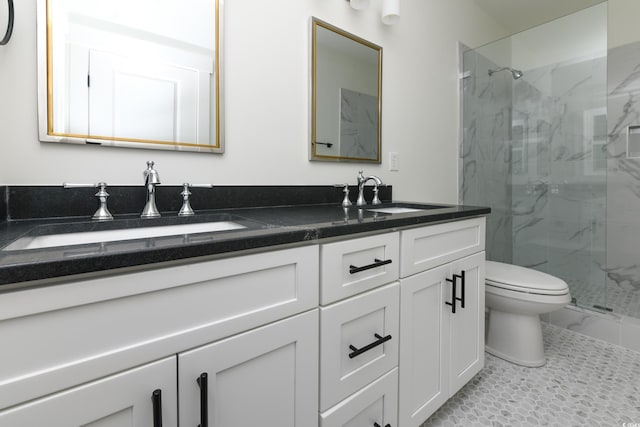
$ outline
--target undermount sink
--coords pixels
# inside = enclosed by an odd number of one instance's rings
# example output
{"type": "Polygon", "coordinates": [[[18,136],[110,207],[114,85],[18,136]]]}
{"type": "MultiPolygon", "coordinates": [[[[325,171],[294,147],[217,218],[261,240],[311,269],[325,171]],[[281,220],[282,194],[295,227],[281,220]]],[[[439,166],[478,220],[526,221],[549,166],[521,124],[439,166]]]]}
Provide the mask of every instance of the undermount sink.
{"type": "Polygon", "coordinates": [[[367,211],[372,212],[388,214],[393,214],[410,213],[421,212],[436,209],[440,209],[446,206],[441,205],[437,205],[404,203],[397,203],[390,206],[385,206],[374,208],[367,209],[367,211]]]}
{"type": "Polygon", "coordinates": [[[20,238],[1,250],[6,251],[37,249],[86,244],[109,242],[179,235],[197,233],[218,232],[223,231],[243,229],[247,227],[236,222],[230,221],[216,221],[199,223],[158,226],[80,232],[27,236],[20,238]]]}
{"type": "Polygon", "coordinates": [[[368,211],[373,212],[392,214],[402,213],[406,213],[424,211],[425,209],[410,208],[404,207],[389,207],[385,208],[382,208],[368,209],[368,211]]]}

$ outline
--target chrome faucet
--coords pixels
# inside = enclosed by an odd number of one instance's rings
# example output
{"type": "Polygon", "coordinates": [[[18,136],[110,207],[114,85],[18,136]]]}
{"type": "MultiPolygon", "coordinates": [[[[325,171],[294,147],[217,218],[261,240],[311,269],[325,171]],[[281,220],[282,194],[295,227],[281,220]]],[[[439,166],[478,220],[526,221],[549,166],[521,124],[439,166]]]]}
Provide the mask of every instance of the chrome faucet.
{"type": "Polygon", "coordinates": [[[374,175],[364,177],[362,169],[360,170],[357,177],[358,189],[358,196],[356,204],[358,206],[362,206],[367,204],[367,203],[364,197],[364,187],[366,182],[370,180],[374,180],[374,197],[371,204],[382,204],[378,197],[378,186],[384,185],[381,179],[374,175]]]}
{"type": "Polygon", "coordinates": [[[143,173],[144,180],[147,193],[146,204],[140,216],[142,219],[151,218],[156,218],[161,216],[156,206],[155,199],[156,185],[161,184],[158,172],[153,168],[155,162],[151,161],[147,161],[147,169],[143,173]]]}

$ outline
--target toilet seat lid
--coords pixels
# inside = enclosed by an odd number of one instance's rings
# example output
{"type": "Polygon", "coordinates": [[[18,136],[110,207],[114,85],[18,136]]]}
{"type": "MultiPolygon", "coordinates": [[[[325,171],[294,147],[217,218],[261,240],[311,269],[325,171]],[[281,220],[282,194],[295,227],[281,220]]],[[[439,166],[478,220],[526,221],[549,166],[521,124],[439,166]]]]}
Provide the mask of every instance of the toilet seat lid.
{"type": "Polygon", "coordinates": [[[528,268],[494,261],[486,261],[486,282],[494,286],[525,292],[547,294],[563,294],[568,292],[569,288],[565,281],[554,276],[528,268]]]}

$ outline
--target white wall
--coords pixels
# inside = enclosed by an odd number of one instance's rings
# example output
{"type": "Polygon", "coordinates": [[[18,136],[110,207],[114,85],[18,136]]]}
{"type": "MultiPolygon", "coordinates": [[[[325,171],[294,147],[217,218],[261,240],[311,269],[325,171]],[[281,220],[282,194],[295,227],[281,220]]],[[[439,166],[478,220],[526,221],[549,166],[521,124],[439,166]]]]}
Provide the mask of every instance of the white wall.
{"type": "Polygon", "coordinates": [[[608,0],[608,47],[611,49],[620,46],[638,41],[638,16],[640,16],[640,2],[636,0],[608,0]]]}
{"type": "Polygon", "coordinates": [[[15,1],[16,21],[13,39],[0,52],[0,185],[57,185],[64,181],[83,182],[105,181],[110,184],[129,185],[141,183],[146,160],[154,160],[164,183],[207,182],[223,185],[323,185],[355,181],[358,169],[378,175],[393,186],[396,199],[457,203],[458,86],[457,41],[475,47],[506,35],[469,0],[402,0],[402,19],[393,27],[384,26],[380,20],[380,0],[373,0],[370,9],[360,12],[352,10],[345,0],[226,0],[226,106],[226,151],[224,156],[44,143],[38,143],[36,101],[36,0],[15,1]],[[382,133],[383,165],[333,164],[308,161],[309,122],[310,16],[315,16],[384,47],[382,133]],[[399,152],[400,172],[388,172],[388,151],[399,152]]]}

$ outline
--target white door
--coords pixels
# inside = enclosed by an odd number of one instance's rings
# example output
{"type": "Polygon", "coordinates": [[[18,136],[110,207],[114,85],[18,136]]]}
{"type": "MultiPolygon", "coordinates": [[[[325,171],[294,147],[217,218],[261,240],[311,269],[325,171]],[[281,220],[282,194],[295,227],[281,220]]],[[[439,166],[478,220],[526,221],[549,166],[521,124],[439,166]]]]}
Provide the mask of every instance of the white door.
{"type": "Polygon", "coordinates": [[[164,426],[177,426],[176,360],[175,356],[137,368],[24,404],[0,413],[0,426],[95,427],[125,427],[156,426],[160,420],[164,426]]]}
{"type": "Polygon", "coordinates": [[[462,288],[462,280],[458,277],[457,290],[457,298],[464,299],[464,308],[461,300],[457,300],[457,306],[455,315],[449,311],[451,317],[450,326],[450,346],[449,350],[450,358],[450,394],[452,395],[470,380],[484,365],[484,326],[485,294],[484,290],[485,270],[485,252],[481,252],[451,263],[451,273],[461,276],[464,271],[464,288],[462,288]]]}
{"type": "Polygon", "coordinates": [[[418,427],[449,398],[448,377],[449,361],[447,355],[449,342],[447,336],[449,316],[446,310],[451,308],[443,303],[450,294],[450,284],[445,280],[449,274],[449,264],[408,277],[401,280],[400,291],[400,350],[399,367],[400,371],[399,382],[399,425],[403,427],[418,427]]]}
{"type": "Polygon", "coordinates": [[[198,143],[198,90],[199,76],[197,71],[179,67],[145,61],[136,61],[128,57],[91,49],[89,63],[90,86],[89,95],[89,134],[93,135],[134,139],[198,143]]]}
{"type": "Polygon", "coordinates": [[[177,355],[179,363],[180,426],[195,426],[206,423],[210,427],[245,427],[250,426],[309,427],[318,425],[318,309],[311,311],[177,355]],[[201,405],[201,399],[206,403],[206,407],[201,405]],[[204,379],[206,373],[206,388],[204,379]]]}

